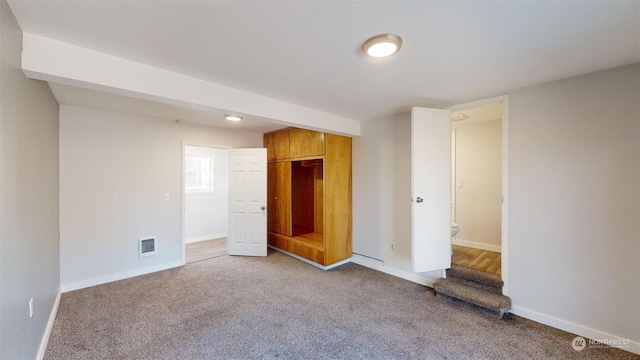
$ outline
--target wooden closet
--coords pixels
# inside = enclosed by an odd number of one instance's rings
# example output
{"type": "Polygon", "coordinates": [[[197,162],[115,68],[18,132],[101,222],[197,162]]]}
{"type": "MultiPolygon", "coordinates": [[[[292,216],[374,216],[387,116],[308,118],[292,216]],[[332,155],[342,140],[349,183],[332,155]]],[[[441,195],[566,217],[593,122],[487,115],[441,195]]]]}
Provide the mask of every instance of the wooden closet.
{"type": "Polygon", "coordinates": [[[351,138],[337,135],[295,128],[290,128],[264,134],[264,145],[267,149],[268,197],[267,211],[268,221],[268,241],[269,245],[325,266],[350,258],[352,254],[351,155],[351,138]]]}

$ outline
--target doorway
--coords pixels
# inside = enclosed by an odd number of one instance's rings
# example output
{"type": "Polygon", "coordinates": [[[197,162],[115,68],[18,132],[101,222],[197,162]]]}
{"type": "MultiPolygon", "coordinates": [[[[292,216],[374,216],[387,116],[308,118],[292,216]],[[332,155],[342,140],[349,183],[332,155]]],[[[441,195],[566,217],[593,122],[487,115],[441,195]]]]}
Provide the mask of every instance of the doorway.
{"type": "Polygon", "coordinates": [[[500,275],[505,283],[504,290],[507,295],[507,210],[507,153],[508,97],[502,96],[458,105],[447,108],[452,111],[452,138],[451,211],[452,221],[459,226],[459,232],[452,239],[453,263],[500,275]]]}
{"type": "Polygon", "coordinates": [[[185,263],[193,262],[212,258],[227,254],[228,216],[228,149],[205,146],[185,145],[183,155],[183,236],[185,240],[184,257],[185,263]]]}

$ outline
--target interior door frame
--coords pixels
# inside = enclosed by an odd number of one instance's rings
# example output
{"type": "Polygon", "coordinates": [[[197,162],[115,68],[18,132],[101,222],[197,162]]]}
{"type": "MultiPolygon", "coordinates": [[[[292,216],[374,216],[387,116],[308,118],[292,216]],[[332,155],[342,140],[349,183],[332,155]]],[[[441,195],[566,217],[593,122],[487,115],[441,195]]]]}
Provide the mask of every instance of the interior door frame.
{"type": "Polygon", "coordinates": [[[444,107],[445,110],[458,111],[495,103],[502,103],[501,157],[502,206],[501,211],[501,276],[504,283],[503,292],[505,295],[509,295],[509,273],[508,260],[509,254],[508,237],[508,161],[509,99],[508,94],[494,97],[444,107]]]}
{"type": "MultiPolygon", "coordinates": [[[[187,146],[200,147],[215,148],[217,149],[228,150],[233,148],[231,146],[215,145],[199,143],[185,142],[183,140],[181,151],[181,242],[182,246],[181,247],[182,251],[181,258],[181,265],[186,265],[186,218],[185,214],[186,210],[185,205],[186,194],[185,187],[185,164],[186,148],[187,146]]],[[[227,208],[228,210],[228,203],[227,208]]]]}

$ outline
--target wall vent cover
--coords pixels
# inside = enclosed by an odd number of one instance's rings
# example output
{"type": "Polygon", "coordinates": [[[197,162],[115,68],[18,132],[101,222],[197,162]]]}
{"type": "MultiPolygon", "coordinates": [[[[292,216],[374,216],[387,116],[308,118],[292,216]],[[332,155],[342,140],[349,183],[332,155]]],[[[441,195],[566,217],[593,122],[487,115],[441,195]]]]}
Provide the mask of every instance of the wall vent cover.
{"type": "Polygon", "coordinates": [[[139,255],[140,257],[144,257],[154,255],[156,254],[156,239],[155,237],[152,237],[148,238],[140,238],[139,241],[139,255]]]}

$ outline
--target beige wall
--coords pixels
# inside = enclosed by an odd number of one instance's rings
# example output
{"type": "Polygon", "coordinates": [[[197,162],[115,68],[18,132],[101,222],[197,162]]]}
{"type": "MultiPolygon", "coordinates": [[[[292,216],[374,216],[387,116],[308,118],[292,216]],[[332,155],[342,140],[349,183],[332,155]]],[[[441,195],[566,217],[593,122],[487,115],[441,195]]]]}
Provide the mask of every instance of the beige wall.
{"type": "Polygon", "coordinates": [[[501,187],[501,125],[502,119],[474,122],[465,121],[453,122],[453,127],[455,131],[455,177],[455,221],[459,226],[459,231],[454,242],[460,245],[475,247],[493,251],[500,251],[501,241],[501,213],[502,209],[501,198],[502,194],[501,187]],[[461,188],[457,186],[459,182],[463,182],[461,188]]]}
{"type": "Polygon", "coordinates": [[[0,46],[1,61],[0,70],[0,281],[0,359],[34,359],[38,354],[59,289],[58,154],[58,105],[46,83],[27,79],[20,69],[22,44],[22,33],[5,0],[0,0],[1,41],[0,46]],[[28,302],[31,297],[34,301],[34,317],[29,319],[28,302]]]}
{"type": "Polygon", "coordinates": [[[377,259],[386,260],[388,266],[406,271],[411,273],[411,207],[407,200],[411,198],[410,154],[410,114],[406,113],[391,120],[374,120],[362,123],[362,136],[353,138],[353,197],[354,209],[353,218],[354,252],[377,259]],[[397,249],[391,252],[390,245],[394,241],[397,249]]]}
{"type": "Polygon", "coordinates": [[[262,134],[221,129],[138,116],[66,106],[60,106],[60,265],[62,290],[66,291],[142,274],[180,265],[182,258],[182,144],[205,144],[224,147],[262,147],[262,134]],[[138,238],[156,236],[157,252],[155,256],[138,258],[138,238]],[[163,201],[164,194],[169,194],[170,201],[163,201]]]}
{"type": "Polygon", "coordinates": [[[412,264],[411,221],[411,113],[406,113],[391,118],[367,121],[362,124],[362,136],[353,138],[353,250],[358,262],[419,283],[430,284],[440,276],[441,272],[414,274],[412,264]],[[391,243],[395,245],[395,250],[391,250],[391,243]]]}
{"type": "Polygon", "coordinates": [[[509,147],[509,272],[510,292],[516,312],[529,316],[536,316],[533,312],[639,342],[640,336],[640,165],[640,66],[636,64],[510,92],[509,147]]]}

